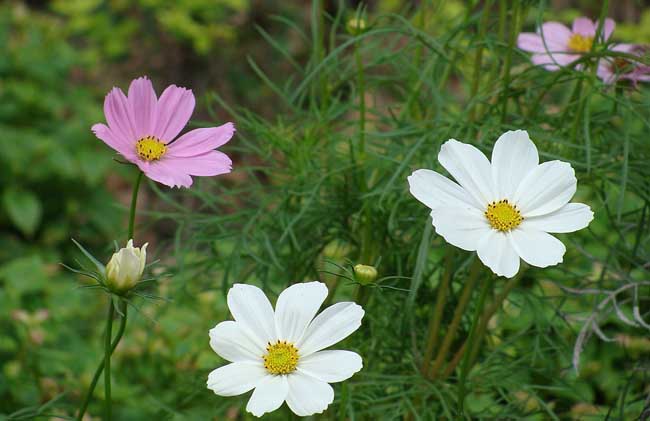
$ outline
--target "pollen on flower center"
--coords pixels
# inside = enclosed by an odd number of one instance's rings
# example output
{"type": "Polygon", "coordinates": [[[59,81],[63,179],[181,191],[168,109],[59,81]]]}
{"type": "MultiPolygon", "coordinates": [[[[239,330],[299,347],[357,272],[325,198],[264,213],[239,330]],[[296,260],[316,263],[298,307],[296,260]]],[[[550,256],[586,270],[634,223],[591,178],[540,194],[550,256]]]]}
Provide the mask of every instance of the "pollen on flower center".
{"type": "Polygon", "coordinates": [[[298,350],[292,343],[278,340],[276,343],[269,342],[266,349],[267,350],[267,354],[263,356],[264,366],[269,373],[276,375],[289,374],[295,370],[299,359],[298,350]]]}
{"type": "Polygon", "coordinates": [[[148,161],[158,160],[165,154],[166,150],[166,145],[162,141],[157,138],[153,136],[147,136],[138,140],[136,144],[136,148],[138,156],[142,159],[148,161]]]}
{"type": "Polygon", "coordinates": [[[517,227],[524,220],[520,212],[515,205],[509,203],[507,199],[505,199],[498,201],[491,202],[484,213],[488,221],[493,228],[503,232],[509,231],[517,227]]]}
{"type": "Polygon", "coordinates": [[[583,53],[591,51],[592,46],[594,38],[589,36],[585,36],[578,34],[573,34],[569,39],[568,43],[568,47],[571,51],[583,53]]]}

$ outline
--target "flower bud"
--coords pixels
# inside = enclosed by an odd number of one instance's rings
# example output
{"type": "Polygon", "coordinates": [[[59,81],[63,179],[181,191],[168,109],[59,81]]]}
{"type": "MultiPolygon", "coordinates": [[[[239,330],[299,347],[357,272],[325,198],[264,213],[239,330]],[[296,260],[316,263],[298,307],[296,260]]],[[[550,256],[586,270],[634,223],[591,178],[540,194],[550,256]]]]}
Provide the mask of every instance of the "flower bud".
{"type": "Polygon", "coordinates": [[[362,285],[367,285],[372,283],[376,280],[378,272],[375,267],[361,264],[356,264],[354,268],[355,279],[362,285]]]}
{"type": "Polygon", "coordinates": [[[114,292],[119,293],[126,292],[135,286],[141,279],[144,269],[146,261],[146,248],[148,244],[145,244],[140,248],[133,247],[133,241],[132,239],[127,242],[126,247],[121,249],[112,256],[106,267],[107,286],[114,292]]]}
{"type": "Polygon", "coordinates": [[[367,25],[366,20],[361,17],[356,16],[349,19],[346,23],[346,29],[350,35],[358,35],[362,33],[366,30],[367,25]]]}

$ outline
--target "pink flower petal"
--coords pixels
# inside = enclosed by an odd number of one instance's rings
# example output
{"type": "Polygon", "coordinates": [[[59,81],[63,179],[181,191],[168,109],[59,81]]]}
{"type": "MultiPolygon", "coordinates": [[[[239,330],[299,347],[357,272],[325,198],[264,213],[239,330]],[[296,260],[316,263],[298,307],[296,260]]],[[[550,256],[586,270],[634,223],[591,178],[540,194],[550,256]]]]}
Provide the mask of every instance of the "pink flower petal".
{"type": "Polygon", "coordinates": [[[603,30],[604,40],[607,41],[611,36],[615,28],[616,24],[614,20],[610,18],[606,18],[604,23],[603,30]]]}
{"type": "Polygon", "coordinates": [[[230,172],[232,168],[232,162],[228,156],[221,152],[212,150],[199,155],[188,157],[174,157],[172,156],[166,157],[161,161],[165,162],[176,171],[196,176],[213,176],[230,172]]]}
{"type": "Polygon", "coordinates": [[[574,20],[572,28],[572,32],[586,37],[595,37],[596,29],[597,25],[590,19],[585,17],[579,17],[574,20]]]}
{"type": "Polygon", "coordinates": [[[135,126],[135,134],[137,139],[150,135],[152,135],[155,124],[157,100],[151,81],[147,77],[142,77],[132,81],[129,88],[128,95],[128,100],[133,114],[135,126]]]}
{"type": "Polygon", "coordinates": [[[572,54],[560,53],[554,54],[533,54],[532,59],[533,64],[537,65],[542,66],[547,70],[552,71],[556,71],[561,67],[569,64],[580,57],[572,54]]]}
{"type": "Polygon", "coordinates": [[[174,85],[169,85],[162,94],[159,99],[157,109],[157,118],[153,134],[155,136],[165,143],[168,143],[176,137],[187,123],[192,115],[195,104],[195,99],[192,91],[184,88],[178,87],[174,85]]]}
{"type": "Polygon", "coordinates": [[[104,109],[105,116],[112,133],[122,141],[135,144],[137,138],[135,132],[132,111],[125,95],[119,88],[115,87],[105,96],[104,109]]]}
{"type": "Polygon", "coordinates": [[[542,38],[539,34],[533,33],[520,33],[518,36],[517,43],[517,47],[525,51],[536,53],[544,53],[547,51],[547,47],[544,44],[542,38]]]}
{"type": "Polygon", "coordinates": [[[614,83],[616,78],[614,73],[612,71],[612,65],[610,61],[605,59],[601,59],[598,64],[597,72],[597,76],[606,84],[610,84],[614,83]]]}
{"type": "Polygon", "coordinates": [[[175,157],[189,157],[202,154],[218,147],[228,142],[232,137],[235,131],[233,123],[227,123],[221,126],[209,128],[199,128],[186,133],[169,145],[167,155],[175,157]]]}
{"type": "Polygon", "coordinates": [[[543,36],[545,44],[550,51],[566,51],[567,49],[568,41],[572,34],[568,27],[558,22],[545,22],[540,29],[540,34],[543,36]]]}
{"type": "Polygon", "coordinates": [[[131,162],[135,162],[137,158],[134,147],[119,137],[115,136],[109,127],[104,124],[100,123],[93,125],[91,129],[95,135],[110,147],[115,150],[131,162]]]}
{"type": "Polygon", "coordinates": [[[149,162],[140,160],[137,163],[140,169],[144,172],[146,176],[153,180],[170,187],[190,187],[193,181],[190,175],[180,169],[170,160],[160,159],[162,160],[149,162]]]}

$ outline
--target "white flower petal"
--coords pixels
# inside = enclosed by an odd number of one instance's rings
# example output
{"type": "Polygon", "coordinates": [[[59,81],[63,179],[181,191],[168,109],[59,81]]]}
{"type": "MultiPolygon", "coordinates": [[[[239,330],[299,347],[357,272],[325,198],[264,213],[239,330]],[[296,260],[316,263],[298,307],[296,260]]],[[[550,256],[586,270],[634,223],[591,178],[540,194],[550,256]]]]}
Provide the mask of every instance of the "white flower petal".
{"type": "Polygon", "coordinates": [[[361,356],[354,352],[343,350],[327,350],[317,352],[300,359],[298,365],[298,370],[312,377],[328,383],[339,382],[346,380],[362,369],[363,365],[361,356]]]}
{"type": "Polygon", "coordinates": [[[492,166],[492,172],[496,190],[499,199],[512,198],[519,185],[526,176],[530,172],[538,166],[539,162],[538,152],[536,147],[525,130],[517,130],[515,131],[509,131],[501,135],[496,142],[493,149],[491,162],[492,166]]]}
{"type": "Polygon", "coordinates": [[[461,186],[438,173],[434,171],[426,169],[420,169],[415,171],[407,178],[409,183],[410,191],[413,196],[431,209],[441,206],[475,207],[479,209],[481,205],[474,200],[461,186]]]}
{"type": "Polygon", "coordinates": [[[216,394],[222,396],[236,396],[247,392],[252,389],[268,374],[261,363],[254,364],[249,362],[236,362],[218,368],[214,370],[209,374],[206,386],[216,394]]]}
{"type": "Polygon", "coordinates": [[[555,160],[542,163],[529,173],[519,186],[513,200],[519,208],[524,218],[543,215],[553,212],[568,203],[576,191],[577,182],[574,171],[569,163],[559,161],[555,160]]]}
{"type": "Polygon", "coordinates": [[[569,203],[559,209],[549,214],[524,219],[522,223],[522,229],[531,229],[553,233],[570,233],[587,227],[593,219],[594,215],[589,206],[579,203],[569,203]]]}
{"type": "Polygon", "coordinates": [[[242,284],[234,284],[228,293],[227,300],[228,306],[235,320],[254,335],[254,339],[257,345],[265,348],[268,341],[277,341],[273,309],[269,301],[261,289],[252,285],[242,284]]]}
{"type": "Polygon", "coordinates": [[[210,341],[210,345],[215,352],[220,356],[225,359],[232,362],[243,361],[261,361],[262,356],[265,354],[265,350],[258,342],[250,338],[254,336],[245,330],[239,323],[232,321],[225,321],[218,324],[209,331],[210,341]]]}
{"type": "Polygon", "coordinates": [[[543,268],[561,263],[566,249],[563,243],[551,235],[545,232],[531,229],[523,229],[521,226],[510,232],[510,237],[513,245],[516,251],[522,259],[531,265],[543,268]]]}
{"type": "Polygon", "coordinates": [[[462,143],[454,139],[450,139],[442,145],[438,158],[440,163],[475,200],[477,203],[485,205],[497,199],[492,176],[491,164],[481,151],[471,145],[462,143]]]}
{"type": "Polygon", "coordinates": [[[287,380],[287,376],[279,375],[267,375],[258,383],[245,409],[255,416],[260,417],[265,413],[274,411],[280,407],[287,397],[289,389],[287,380]]]}
{"type": "Polygon", "coordinates": [[[299,351],[300,357],[305,357],[313,353],[330,346],[344,339],[360,327],[364,311],[360,306],[352,302],[339,302],[327,308],[317,316],[309,325],[303,337],[296,345],[299,351]]]}
{"type": "Polygon", "coordinates": [[[503,277],[512,278],[518,272],[520,265],[520,258],[510,241],[507,234],[497,230],[492,229],[480,242],[477,249],[477,254],[480,260],[496,274],[503,277]]]}
{"type": "Polygon", "coordinates": [[[464,250],[473,251],[477,249],[479,242],[491,229],[491,228],[484,214],[479,210],[472,208],[440,207],[430,213],[437,233],[444,238],[449,243],[464,250]]]}
{"type": "Polygon", "coordinates": [[[276,302],[275,321],[279,339],[295,343],[300,340],[307,327],[328,295],[328,290],[324,283],[318,282],[311,282],[307,283],[300,283],[292,285],[283,291],[276,302]]]}
{"type": "Polygon", "coordinates": [[[288,376],[289,389],[289,393],[286,400],[289,407],[297,416],[309,416],[317,413],[321,413],[333,402],[334,396],[334,392],[331,386],[327,383],[296,371],[295,373],[288,376]]]}

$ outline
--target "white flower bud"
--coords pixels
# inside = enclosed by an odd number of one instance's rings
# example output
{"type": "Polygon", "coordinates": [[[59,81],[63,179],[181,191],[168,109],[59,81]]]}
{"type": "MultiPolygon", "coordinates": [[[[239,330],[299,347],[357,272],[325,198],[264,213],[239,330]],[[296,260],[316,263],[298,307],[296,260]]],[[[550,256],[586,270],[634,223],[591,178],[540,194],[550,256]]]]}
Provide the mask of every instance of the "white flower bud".
{"type": "Polygon", "coordinates": [[[112,256],[106,267],[107,284],[112,291],[119,293],[126,292],[132,288],[141,280],[146,262],[146,248],[148,244],[145,244],[140,248],[133,247],[133,241],[132,239],[127,242],[126,247],[121,249],[112,256]]]}

